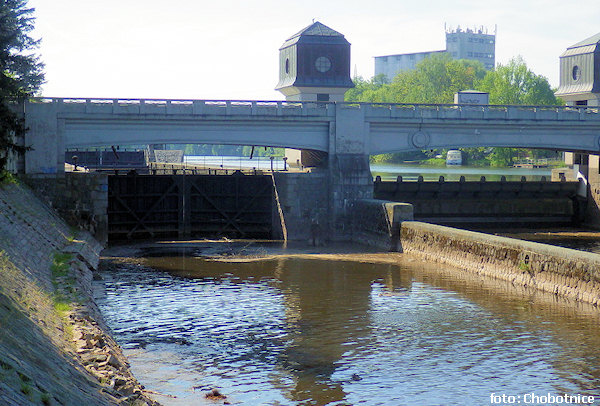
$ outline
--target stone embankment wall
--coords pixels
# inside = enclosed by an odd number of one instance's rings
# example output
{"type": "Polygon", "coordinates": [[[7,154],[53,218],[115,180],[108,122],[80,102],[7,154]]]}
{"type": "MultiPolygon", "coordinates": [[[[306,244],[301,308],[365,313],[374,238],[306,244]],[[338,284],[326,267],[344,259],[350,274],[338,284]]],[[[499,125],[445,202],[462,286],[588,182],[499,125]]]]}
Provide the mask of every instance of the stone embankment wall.
{"type": "Polygon", "coordinates": [[[63,174],[38,177],[26,176],[22,180],[32,188],[38,198],[42,199],[47,204],[71,225],[89,231],[98,242],[106,243],[108,236],[108,219],[107,215],[108,199],[108,179],[107,174],[82,172],[67,172],[63,174]]]}
{"type": "Polygon", "coordinates": [[[25,186],[17,184],[0,185],[0,404],[5,405],[147,405],[157,404],[144,394],[143,389],[129,371],[127,361],[119,347],[111,337],[91,296],[92,271],[98,264],[101,247],[87,232],[77,232],[71,228],[25,186]]]}
{"type": "Polygon", "coordinates": [[[589,303],[598,306],[600,302],[600,255],[537,243],[496,236],[419,222],[402,222],[400,226],[400,248],[403,252],[417,255],[431,261],[446,263],[478,274],[506,280],[518,285],[537,288],[576,301],[589,303]]]}

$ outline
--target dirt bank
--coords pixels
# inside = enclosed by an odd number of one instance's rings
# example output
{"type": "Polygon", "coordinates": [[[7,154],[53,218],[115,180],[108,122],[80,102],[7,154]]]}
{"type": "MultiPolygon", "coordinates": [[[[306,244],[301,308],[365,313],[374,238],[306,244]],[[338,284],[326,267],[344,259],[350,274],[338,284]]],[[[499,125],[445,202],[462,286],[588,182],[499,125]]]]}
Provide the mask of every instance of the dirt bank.
{"type": "Polygon", "coordinates": [[[17,184],[0,186],[0,404],[5,405],[155,405],[129,371],[126,359],[106,328],[99,312],[91,297],[92,271],[97,267],[101,246],[87,234],[71,229],[49,208],[39,201],[27,187],[17,184]]]}

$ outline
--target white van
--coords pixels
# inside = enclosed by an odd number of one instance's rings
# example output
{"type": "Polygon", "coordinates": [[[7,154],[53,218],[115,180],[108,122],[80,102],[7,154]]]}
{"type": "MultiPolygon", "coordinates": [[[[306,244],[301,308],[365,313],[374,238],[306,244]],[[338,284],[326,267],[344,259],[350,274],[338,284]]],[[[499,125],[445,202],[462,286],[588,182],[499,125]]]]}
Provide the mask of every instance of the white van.
{"type": "Polygon", "coordinates": [[[446,165],[462,165],[462,152],[459,150],[449,150],[447,153],[446,161],[446,165]]]}

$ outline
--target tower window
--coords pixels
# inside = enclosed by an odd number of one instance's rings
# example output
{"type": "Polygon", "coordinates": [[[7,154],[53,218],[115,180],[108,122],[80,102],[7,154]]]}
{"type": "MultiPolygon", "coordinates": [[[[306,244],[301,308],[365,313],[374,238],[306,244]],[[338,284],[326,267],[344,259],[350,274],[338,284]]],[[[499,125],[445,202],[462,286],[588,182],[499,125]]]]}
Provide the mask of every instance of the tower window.
{"type": "Polygon", "coordinates": [[[285,65],[285,73],[288,74],[289,74],[290,71],[290,67],[289,58],[286,58],[285,65]]]}
{"type": "Polygon", "coordinates": [[[331,99],[329,99],[329,94],[317,94],[317,101],[320,102],[327,102],[331,99]]]}
{"type": "Polygon", "coordinates": [[[572,77],[574,81],[576,81],[580,79],[581,75],[581,69],[576,65],[575,65],[572,70],[572,77]]]}
{"type": "Polygon", "coordinates": [[[330,70],[332,65],[330,59],[324,56],[321,56],[316,59],[315,64],[316,69],[320,72],[324,73],[330,70]]]}

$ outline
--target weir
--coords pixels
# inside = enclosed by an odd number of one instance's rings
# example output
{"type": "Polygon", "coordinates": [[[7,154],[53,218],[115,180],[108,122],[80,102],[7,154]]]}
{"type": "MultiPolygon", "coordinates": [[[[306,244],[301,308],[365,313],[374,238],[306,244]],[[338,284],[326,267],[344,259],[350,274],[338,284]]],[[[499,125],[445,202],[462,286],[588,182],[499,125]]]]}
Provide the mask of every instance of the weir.
{"type": "Polygon", "coordinates": [[[537,181],[529,181],[509,182],[505,181],[493,182],[486,181],[484,177],[479,181],[446,182],[442,176],[438,182],[405,182],[400,176],[396,182],[384,182],[378,177],[374,183],[374,198],[379,199],[413,204],[415,220],[440,224],[467,227],[501,227],[527,225],[571,226],[581,223],[584,219],[586,200],[585,194],[581,195],[582,181],[559,182],[537,181]]]}

